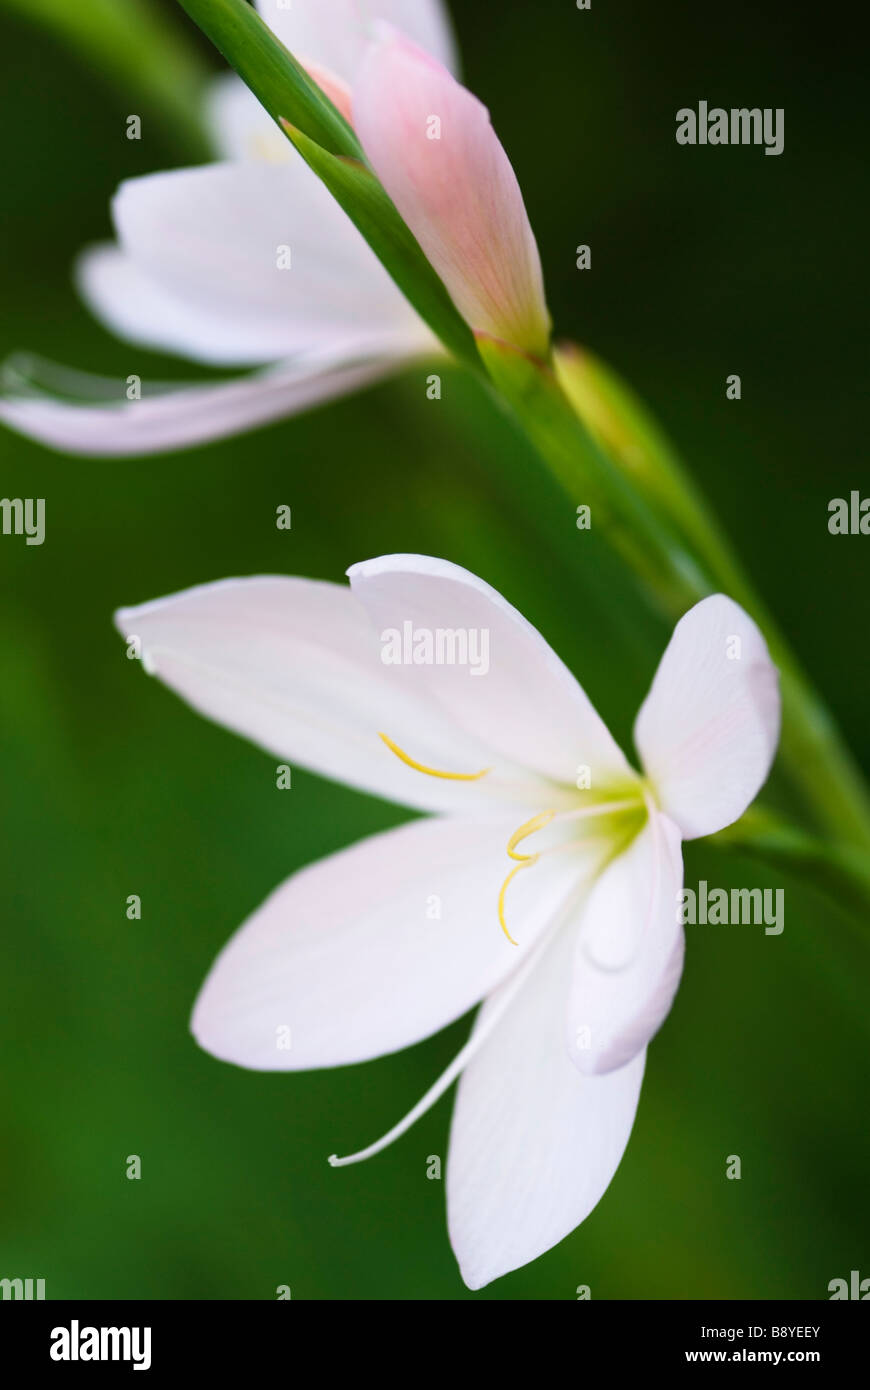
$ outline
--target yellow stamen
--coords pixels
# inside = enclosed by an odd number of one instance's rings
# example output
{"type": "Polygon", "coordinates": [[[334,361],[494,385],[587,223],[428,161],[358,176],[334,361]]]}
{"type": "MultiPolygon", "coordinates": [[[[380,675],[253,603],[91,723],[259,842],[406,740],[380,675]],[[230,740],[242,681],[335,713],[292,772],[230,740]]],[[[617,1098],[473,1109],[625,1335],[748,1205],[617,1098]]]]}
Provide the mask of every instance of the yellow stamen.
{"type": "Polygon", "coordinates": [[[492,769],[486,768],[474,773],[458,773],[434,769],[416,761],[407,754],[391,739],[384,733],[380,731],[379,736],[385,744],[405,765],[418,772],[440,779],[463,781],[476,781],[488,774],[492,769]]]}
{"type": "Polygon", "coordinates": [[[537,861],[538,855],[526,856],[512,869],[505,880],[499,893],[498,908],[499,922],[508,940],[515,946],[519,944],[510,934],[505,921],[504,910],[504,903],[506,890],[513,879],[521,870],[532,867],[537,861]]]}
{"type": "Polygon", "coordinates": [[[538,853],[526,854],[516,852],[516,846],[529,836],[550,824],[557,814],[556,810],[549,810],[535,815],[517,829],[508,841],[507,852],[510,857],[518,862],[505,879],[499,894],[498,905],[499,922],[508,940],[515,945],[519,944],[510,934],[506,925],[504,911],[505,895],[509,885],[517,873],[522,869],[532,867],[540,857],[538,853]]]}
{"type": "Polygon", "coordinates": [[[519,861],[527,861],[531,859],[537,859],[537,854],[531,855],[515,853],[516,847],[521,841],[549,824],[557,814],[554,809],[537,814],[524,823],[511,837],[507,846],[507,852],[510,857],[519,861]]]}

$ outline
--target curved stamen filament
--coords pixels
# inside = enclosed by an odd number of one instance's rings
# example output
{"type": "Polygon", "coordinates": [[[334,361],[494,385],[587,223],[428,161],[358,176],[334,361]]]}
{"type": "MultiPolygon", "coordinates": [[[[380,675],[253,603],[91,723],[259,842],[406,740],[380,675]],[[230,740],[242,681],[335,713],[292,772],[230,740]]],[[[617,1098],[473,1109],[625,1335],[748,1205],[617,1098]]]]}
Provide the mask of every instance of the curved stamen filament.
{"type": "Polygon", "coordinates": [[[548,810],[532,817],[516,830],[508,842],[507,852],[510,857],[518,861],[527,862],[538,858],[537,854],[522,854],[516,853],[516,846],[523,840],[537,831],[546,827],[557,815],[556,810],[548,810]]]}
{"type": "MultiPolygon", "coordinates": [[[[498,916],[500,925],[507,939],[516,947],[519,943],[510,935],[505,918],[505,898],[508,887],[520,869],[534,867],[543,853],[548,854],[571,846],[567,845],[556,846],[551,849],[534,853],[518,852],[517,847],[527,838],[555,822],[598,817],[636,806],[637,800],[630,798],[619,799],[560,813],[553,809],[538,813],[522,824],[511,836],[507,845],[507,853],[516,863],[503,882],[498,897],[498,916]]],[[[422,774],[440,779],[467,782],[479,781],[493,770],[489,767],[472,773],[460,773],[432,768],[414,759],[384,732],[379,732],[379,737],[390,751],[406,766],[422,774]]]]}
{"type": "Polygon", "coordinates": [[[538,853],[526,854],[517,852],[517,845],[529,836],[546,827],[557,815],[556,810],[548,810],[532,817],[517,829],[510,838],[507,845],[507,852],[510,858],[518,861],[505,880],[499,893],[498,902],[498,915],[500,924],[507,939],[515,946],[519,944],[510,934],[505,921],[504,909],[505,897],[508,886],[521,869],[533,867],[539,857],[538,853]]]}
{"type": "Polygon", "coordinates": [[[506,925],[504,909],[506,890],[520,869],[533,867],[538,861],[542,854],[549,854],[584,843],[578,841],[530,854],[518,853],[517,846],[525,839],[552,823],[601,816],[637,805],[633,799],[623,799],[559,814],[554,810],[543,811],[532,817],[517,829],[510,838],[507,845],[507,854],[518,862],[505,879],[498,896],[498,915],[500,924],[507,939],[514,945],[519,944],[511,935],[506,925]]]}
{"type": "Polygon", "coordinates": [[[503,884],[499,893],[498,904],[498,910],[499,922],[506,937],[514,946],[520,945],[510,934],[505,921],[504,909],[505,895],[508,887],[513,879],[522,869],[531,868],[537,863],[538,855],[530,855],[522,857],[522,862],[518,863],[509,873],[503,884]]]}
{"type": "MultiPolygon", "coordinates": [[[[436,1103],[492,1033],[523,986],[564,919],[560,913],[554,920],[507,983],[502,985],[498,995],[492,997],[485,1016],[479,1016],[469,1039],[448,1067],[406,1116],[377,1141],[360,1151],[344,1157],[330,1156],[328,1160],[331,1167],[341,1167],[363,1161],[386,1148],[403,1134],[436,1103]]],[[[567,906],[563,915],[569,915],[567,906]]]]}
{"type": "Polygon", "coordinates": [[[413,759],[406,753],[388,736],[384,732],[379,732],[379,737],[389,749],[400,761],[413,770],[432,777],[448,780],[463,781],[476,781],[487,775],[492,769],[486,768],[474,773],[459,773],[435,769],[427,766],[413,759]]]}

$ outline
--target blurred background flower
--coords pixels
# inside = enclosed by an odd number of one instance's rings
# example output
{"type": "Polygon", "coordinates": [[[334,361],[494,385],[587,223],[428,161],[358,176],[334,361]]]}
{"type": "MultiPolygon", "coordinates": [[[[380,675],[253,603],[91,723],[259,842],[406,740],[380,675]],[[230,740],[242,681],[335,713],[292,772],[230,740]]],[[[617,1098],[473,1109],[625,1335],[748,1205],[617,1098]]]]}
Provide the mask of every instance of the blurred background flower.
{"type": "MultiPolygon", "coordinates": [[[[532,461],[528,446],[473,380],[445,368],[441,401],[429,400],[423,372],[249,436],[147,464],[67,460],[7,432],[0,436],[3,497],[46,497],[46,544],[0,536],[0,737],[5,945],[0,973],[0,1160],[4,1197],[1,1274],[46,1277],[48,1297],[269,1298],[286,1282],[298,1298],[467,1298],[443,1236],[443,1182],[426,1179],[428,1155],[446,1156],[449,1099],[376,1163],[335,1173],[325,1161],[341,1139],[385,1130],[463,1045],[467,1021],[396,1057],[330,1074],[249,1075],[202,1055],[187,1032],[189,1004],[214,954],[253,903],[300,865],[405,818],[394,808],[294,770],[292,790],[277,790],[274,760],[191,717],[125,660],[110,623],[112,608],[227,574],[296,573],[338,580],[351,561],[394,550],[442,554],[482,575],[524,611],[574,670],[624,746],[669,630],[595,532],[576,530],[574,510],[532,461]],[[142,1155],[142,1181],[124,1177],[131,1153],[142,1155]],[[142,921],[126,919],[126,898],[141,894],[142,921]],[[292,530],[276,529],[278,507],[292,507],[292,530]]],[[[722,25],[675,2],[580,12],[559,0],[537,6],[467,0],[453,9],[467,80],[488,107],[514,164],[542,253],[556,330],[591,345],[638,387],[676,440],[866,767],[870,752],[860,668],[869,612],[863,539],[828,535],[827,501],[860,486],[856,456],[864,378],[852,308],[867,273],[855,170],[861,166],[860,53],[849,33],[828,30],[825,67],[818,66],[815,6],[737,2],[722,25]],[[677,147],[674,113],[696,97],[787,109],[786,153],[677,147]],[[559,128],[563,162],[555,176],[530,113],[544,109],[559,128]],[[740,372],[743,400],[726,401],[725,378],[740,372]],[[591,246],[592,270],[576,269],[578,244],[591,246]]],[[[826,1297],[828,1280],[861,1264],[869,1145],[859,1099],[868,1089],[867,941],[822,897],[702,842],[687,848],[687,883],[786,888],[786,931],[772,938],[751,927],[688,927],[686,981],[665,1031],[654,1043],[633,1141],[605,1202],[556,1250],[477,1297],[571,1299],[582,1282],[598,1297],[826,1297]],[[742,1180],[725,1180],[727,1155],[742,1155],[742,1180]]],[[[109,236],[108,201],[120,179],[191,162],[197,134],[136,80],[137,63],[89,59],[7,0],[0,8],[4,54],[5,182],[2,354],[24,345],[115,378],[182,379],[178,361],[117,343],[80,305],[69,276],[78,249],[109,236]],[[128,115],[142,116],[142,140],[125,138],[128,115]]],[[[152,5],[193,74],[219,71],[215,53],[171,3],[152,5]]]]}

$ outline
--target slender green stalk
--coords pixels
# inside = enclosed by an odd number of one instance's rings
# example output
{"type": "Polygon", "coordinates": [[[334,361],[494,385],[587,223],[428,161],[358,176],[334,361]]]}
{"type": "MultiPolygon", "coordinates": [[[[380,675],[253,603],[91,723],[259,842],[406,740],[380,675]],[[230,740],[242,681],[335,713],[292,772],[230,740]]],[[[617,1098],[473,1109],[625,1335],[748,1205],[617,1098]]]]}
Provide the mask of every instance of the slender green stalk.
{"type": "Polygon", "coordinates": [[[706,575],[671,521],[653,506],[599,445],[577,417],[560,386],[550,366],[501,341],[478,334],[478,350],[499,395],[508,403],[523,429],[550,470],[575,501],[590,504],[605,535],[645,585],[665,613],[680,612],[710,590],[706,575]]]}
{"type": "Polygon", "coordinates": [[[178,0],[179,4],[228,61],[277,124],[284,117],[328,154],[358,160],[362,158],[361,146],[350,126],[301,65],[285,48],[251,5],[244,0],[178,0]]]}
{"type": "Polygon", "coordinates": [[[864,780],[825,705],[801,667],[781,630],[745,575],[737,557],[688,472],[646,408],[613,371],[592,354],[567,345],[555,352],[555,373],[578,418],[616,469],[644,495],[651,506],[666,516],[705,572],[704,594],[720,588],[741,604],[759,624],[781,677],[784,715],[780,748],[784,764],[820,828],[847,841],[870,849],[870,797],[864,780]]]}
{"type": "Polygon", "coordinates": [[[471,369],[481,370],[472,333],[454,306],[444,286],[378,180],[365,163],[357,137],[337,109],[245,0],[179,0],[182,7],[220,50],[315,173],[321,178],[377,255],[399,288],[452,355],[471,369]]]}

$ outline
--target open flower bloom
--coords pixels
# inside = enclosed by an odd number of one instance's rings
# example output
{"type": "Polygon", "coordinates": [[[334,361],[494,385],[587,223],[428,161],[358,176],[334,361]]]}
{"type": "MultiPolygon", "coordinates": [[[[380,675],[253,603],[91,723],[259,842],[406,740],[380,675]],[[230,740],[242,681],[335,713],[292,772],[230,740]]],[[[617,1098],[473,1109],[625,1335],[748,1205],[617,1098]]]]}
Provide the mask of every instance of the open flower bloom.
{"type": "Polygon", "coordinates": [[[201,1046],[219,1058],[252,1069],[293,1070],[355,1063],[403,1048],[435,1032],[484,1000],[466,1047],[419,1104],[382,1140],[336,1164],[367,1157],[399,1135],[461,1075],[449,1144],[447,1191],[450,1236],[466,1283],[475,1289],[547,1251],[583,1220],[601,1198],[618,1165],[633,1125],[648,1043],[672,1005],[683,963],[681,839],[710,834],[739,818],[766,778],[779,736],[779,681],[758,628],[736,604],[721,595],[699,602],[678,624],[635,724],[643,774],[634,771],[573,676],[532,626],[492,588],[455,564],[420,556],[392,555],[352,567],[349,587],[295,578],[253,578],[208,585],[117,614],[121,634],[139,637],[144,664],[196,708],[282,758],[431,815],[361,842],[295,874],[241,927],[215,962],[193,1010],[192,1029],[201,1046]]]}
{"type": "MultiPolygon", "coordinates": [[[[258,369],[228,381],[192,384],[141,383],[141,399],[125,380],[113,383],[19,355],[3,367],[0,420],[66,453],[141,454],[195,445],[286,416],[362,386],[442,349],[349,219],[240,80],[225,74],[212,88],[208,119],[221,162],[127,180],[111,205],[118,241],[88,250],[77,263],[77,285],[92,311],[124,340],[214,366],[258,369]]],[[[408,220],[473,329],[496,331],[498,295],[503,300],[501,334],[533,332],[538,343],[543,302],[537,253],[513,173],[480,105],[449,75],[455,54],[441,0],[296,0],[287,10],[258,0],[263,17],[349,120],[358,79],[376,167],[382,167],[394,194],[400,181],[399,159],[389,136],[390,108],[403,128],[411,121],[409,82],[418,69],[427,73],[425,92],[445,112],[443,140],[426,142],[433,191],[427,208],[418,179],[409,174],[408,220]],[[453,166],[464,207],[453,211],[455,251],[446,255],[445,183],[453,166]],[[396,24],[410,37],[370,43],[376,18],[396,24]],[[501,281],[469,250],[473,239],[492,245],[501,281]],[[541,301],[532,331],[525,324],[533,281],[541,301]],[[395,82],[395,97],[381,89],[379,83],[395,82]],[[525,298],[519,308],[510,307],[518,292],[525,298]],[[477,283],[470,300],[462,286],[477,283]]],[[[416,160],[419,142],[410,131],[404,163],[416,160]]]]}

